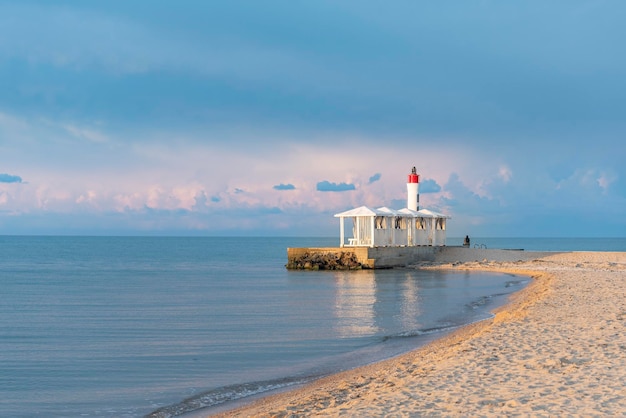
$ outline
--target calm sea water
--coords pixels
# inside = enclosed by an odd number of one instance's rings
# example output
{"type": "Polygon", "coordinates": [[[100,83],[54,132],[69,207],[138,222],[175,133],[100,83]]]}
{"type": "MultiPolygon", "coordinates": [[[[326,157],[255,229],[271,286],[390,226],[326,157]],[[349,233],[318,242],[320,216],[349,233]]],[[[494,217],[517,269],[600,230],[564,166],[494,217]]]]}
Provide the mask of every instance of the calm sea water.
{"type": "MultiPolygon", "coordinates": [[[[286,271],[286,247],[335,246],[337,239],[305,238],[187,238],[91,237],[1,237],[0,245],[0,417],[105,417],[172,416],[305,382],[316,377],[405,352],[457,326],[485,318],[494,303],[525,285],[527,278],[492,274],[467,274],[405,270],[346,272],[310,272],[286,271]]],[[[626,239],[612,247],[579,249],[625,250],[626,239]]],[[[510,248],[549,249],[527,245],[513,242],[510,248]]]]}

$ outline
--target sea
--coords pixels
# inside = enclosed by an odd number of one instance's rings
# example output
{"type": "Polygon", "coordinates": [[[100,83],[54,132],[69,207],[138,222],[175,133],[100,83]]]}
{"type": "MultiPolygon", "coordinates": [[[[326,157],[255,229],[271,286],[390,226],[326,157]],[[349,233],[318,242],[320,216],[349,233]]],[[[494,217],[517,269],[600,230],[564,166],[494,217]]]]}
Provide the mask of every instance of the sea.
{"type": "MultiPolygon", "coordinates": [[[[285,269],[287,247],[337,246],[337,238],[223,237],[84,237],[62,236],[0,236],[0,417],[158,417],[197,416],[232,407],[259,396],[293,388],[319,377],[392,357],[414,349],[461,326],[492,317],[490,311],[528,283],[528,277],[501,274],[407,269],[348,271],[294,271],[285,269]]],[[[472,238],[472,247],[523,249],[537,251],[626,251],[626,238],[472,238]]],[[[451,238],[448,245],[461,245],[462,238],[451,238]]]]}

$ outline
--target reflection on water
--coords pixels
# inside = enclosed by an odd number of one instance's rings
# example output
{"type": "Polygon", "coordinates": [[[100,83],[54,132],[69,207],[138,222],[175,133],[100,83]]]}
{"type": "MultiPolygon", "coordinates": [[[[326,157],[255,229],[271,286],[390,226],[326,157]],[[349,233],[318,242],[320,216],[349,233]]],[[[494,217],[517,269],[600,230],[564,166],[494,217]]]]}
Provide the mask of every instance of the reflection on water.
{"type": "Polygon", "coordinates": [[[399,318],[402,324],[402,328],[406,330],[416,330],[421,326],[417,319],[420,315],[421,307],[419,301],[419,288],[418,283],[414,278],[412,274],[407,273],[404,280],[401,284],[403,288],[401,292],[398,292],[402,295],[401,314],[399,318]]]}
{"type": "Polygon", "coordinates": [[[333,273],[335,288],[335,299],[334,303],[335,329],[337,336],[342,338],[359,337],[375,335],[381,332],[386,335],[389,330],[417,330],[422,325],[419,320],[423,307],[420,285],[413,272],[408,272],[404,275],[390,275],[385,272],[364,271],[360,272],[339,272],[333,273]]]}
{"type": "Polygon", "coordinates": [[[357,274],[353,272],[341,272],[335,273],[336,290],[334,308],[335,315],[337,319],[335,329],[338,336],[342,338],[370,335],[377,333],[376,316],[374,309],[376,301],[376,279],[374,271],[364,271],[357,274]]]}

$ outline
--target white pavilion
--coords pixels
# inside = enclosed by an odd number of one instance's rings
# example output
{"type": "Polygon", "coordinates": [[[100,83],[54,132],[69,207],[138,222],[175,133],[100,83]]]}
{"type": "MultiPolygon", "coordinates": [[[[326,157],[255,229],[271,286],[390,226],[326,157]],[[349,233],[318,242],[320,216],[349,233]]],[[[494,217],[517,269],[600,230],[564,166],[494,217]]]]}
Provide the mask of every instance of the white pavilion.
{"type": "Polygon", "coordinates": [[[407,182],[407,207],[399,210],[394,210],[386,207],[374,208],[363,206],[333,215],[340,219],[340,247],[408,246],[446,246],[446,222],[450,217],[446,215],[426,209],[419,209],[419,195],[418,190],[419,178],[414,166],[407,182]],[[352,236],[347,236],[345,228],[351,224],[352,228],[352,236]]]}

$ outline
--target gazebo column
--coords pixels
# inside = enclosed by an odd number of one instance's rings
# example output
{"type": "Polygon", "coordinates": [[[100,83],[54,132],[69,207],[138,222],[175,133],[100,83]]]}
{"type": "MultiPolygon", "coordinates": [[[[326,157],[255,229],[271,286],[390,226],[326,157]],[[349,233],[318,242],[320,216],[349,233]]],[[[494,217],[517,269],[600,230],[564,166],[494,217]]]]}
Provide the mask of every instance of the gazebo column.
{"type": "Polygon", "coordinates": [[[340,217],[340,247],[343,248],[344,246],[345,238],[344,225],[345,227],[344,217],[340,217]]]}
{"type": "Polygon", "coordinates": [[[370,217],[371,221],[371,226],[370,224],[371,230],[371,234],[370,247],[373,247],[374,245],[375,231],[375,216],[372,216],[370,217]]]}
{"type": "Polygon", "coordinates": [[[429,244],[433,246],[436,240],[436,220],[437,219],[433,218],[431,220],[431,235],[429,244]]]}

